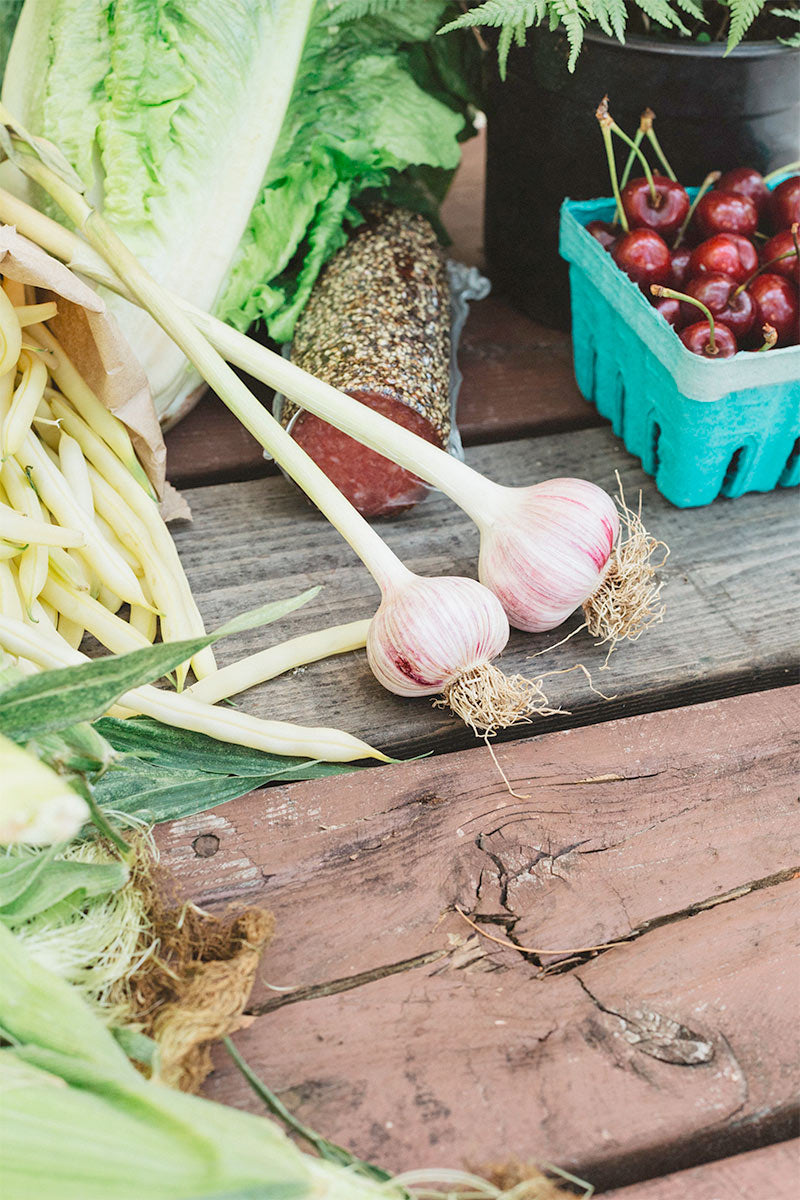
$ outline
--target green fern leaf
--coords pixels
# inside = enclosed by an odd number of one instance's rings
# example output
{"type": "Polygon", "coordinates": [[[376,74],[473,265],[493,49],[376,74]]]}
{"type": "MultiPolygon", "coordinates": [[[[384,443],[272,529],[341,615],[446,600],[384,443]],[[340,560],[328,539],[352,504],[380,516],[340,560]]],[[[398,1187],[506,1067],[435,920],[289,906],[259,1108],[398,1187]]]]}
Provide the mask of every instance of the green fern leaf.
{"type": "Polygon", "coordinates": [[[627,16],[626,6],[623,0],[584,0],[584,5],[587,11],[587,15],[597,21],[609,36],[615,36],[620,42],[624,42],[627,16]]]}
{"type": "Polygon", "coordinates": [[[729,0],[730,14],[730,23],[728,37],[727,48],[728,52],[739,43],[747,30],[763,7],[764,0],[729,0]]]}
{"type": "MultiPolygon", "coordinates": [[[[800,23],[800,7],[793,9],[773,9],[771,15],[795,21],[800,23]]],[[[786,37],[779,37],[778,41],[782,44],[791,48],[800,48],[800,29],[786,37]]]]}
{"type": "Polygon", "coordinates": [[[583,43],[584,25],[584,14],[581,7],[580,0],[550,0],[551,13],[555,15],[563,26],[566,33],[570,48],[570,53],[567,66],[570,72],[574,71],[575,65],[583,43]]]}
{"type": "MultiPolygon", "coordinates": [[[[526,28],[540,23],[547,13],[548,0],[485,0],[485,2],[471,9],[442,27],[438,32],[443,34],[459,28],[482,26],[497,28],[511,27],[512,31],[520,27],[526,28]]],[[[550,5],[554,0],[549,0],[550,5]]]]}
{"type": "Polygon", "coordinates": [[[654,21],[666,28],[676,28],[686,34],[688,31],[677,13],[672,7],[669,0],[636,0],[637,5],[654,21]]]}
{"type": "Polygon", "coordinates": [[[702,5],[696,0],[674,0],[678,7],[688,14],[692,16],[696,19],[706,23],[706,18],[703,12],[702,5]]]}

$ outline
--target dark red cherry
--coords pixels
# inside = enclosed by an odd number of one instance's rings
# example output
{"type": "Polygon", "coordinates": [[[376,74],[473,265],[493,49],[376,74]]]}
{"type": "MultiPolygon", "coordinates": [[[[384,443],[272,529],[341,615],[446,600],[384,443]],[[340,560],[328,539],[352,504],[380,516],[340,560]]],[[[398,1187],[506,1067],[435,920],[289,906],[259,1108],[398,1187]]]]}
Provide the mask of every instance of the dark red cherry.
{"type": "Polygon", "coordinates": [[[587,224],[586,229],[606,250],[610,250],[614,243],[620,235],[621,231],[620,227],[604,221],[598,220],[593,220],[587,224]]]}
{"type": "MultiPolygon", "coordinates": [[[[685,288],[686,294],[702,302],[711,312],[714,317],[728,327],[738,341],[745,339],[753,327],[756,316],[756,305],[747,290],[737,291],[738,285],[730,276],[715,273],[696,277],[685,288]]],[[[693,320],[697,311],[694,307],[683,303],[683,324],[693,320]]]]}
{"type": "Polygon", "coordinates": [[[670,286],[681,289],[687,280],[688,276],[688,269],[692,251],[690,247],[681,245],[678,249],[671,251],[671,263],[670,286]]]}
{"type": "Polygon", "coordinates": [[[772,191],[769,201],[769,212],[773,227],[777,231],[789,228],[795,222],[800,222],[800,175],[795,175],[785,180],[772,191]]]}
{"type": "Polygon", "coordinates": [[[777,346],[795,345],[800,339],[800,302],[797,288],[783,276],[772,273],[763,273],[752,280],[747,289],[755,302],[757,310],[756,319],[759,325],[768,324],[773,326],[778,333],[777,346]]]}
{"type": "Polygon", "coordinates": [[[646,292],[651,283],[665,283],[670,274],[670,252],[664,240],[654,231],[647,229],[636,229],[620,237],[612,248],[611,254],[618,266],[646,292]]]}
{"type": "Polygon", "coordinates": [[[680,329],[685,323],[682,302],[672,297],[662,297],[653,300],[653,306],[658,313],[670,324],[676,329],[680,329]]]}
{"type": "Polygon", "coordinates": [[[715,321],[714,328],[714,349],[711,344],[711,332],[708,320],[701,320],[681,330],[678,335],[682,343],[693,353],[706,358],[725,358],[733,356],[737,351],[737,344],[733,335],[725,325],[715,321]]]}
{"type": "Polygon", "coordinates": [[[774,235],[763,247],[761,256],[763,264],[771,264],[770,271],[783,276],[800,284],[800,262],[798,258],[792,233],[790,229],[785,229],[774,235]],[[791,257],[780,257],[787,254],[791,257]]]}
{"type": "Polygon", "coordinates": [[[716,189],[705,194],[698,203],[693,216],[693,221],[699,234],[706,239],[718,233],[728,232],[750,237],[757,231],[759,217],[757,207],[749,197],[733,192],[727,192],[716,189]]]}
{"type": "Polygon", "coordinates": [[[690,259],[688,275],[692,278],[698,275],[717,272],[729,275],[738,283],[744,282],[758,268],[758,255],[752,243],[746,238],[734,233],[720,233],[708,239],[695,248],[690,259]]]}
{"type": "Polygon", "coordinates": [[[755,205],[760,215],[766,205],[769,195],[769,191],[761,173],[750,167],[737,167],[723,174],[718,181],[716,186],[721,191],[737,193],[748,197],[755,205]]]}
{"type": "Polygon", "coordinates": [[[621,192],[623,208],[632,229],[644,228],[653,230],[666,237],[676,232],[682,223],[689,209],[690,203],[686,189],[678,182],[657,174],[653,176],[655,195],[655,204],[647,181],[644,177],[632,179],[621,192]]]}

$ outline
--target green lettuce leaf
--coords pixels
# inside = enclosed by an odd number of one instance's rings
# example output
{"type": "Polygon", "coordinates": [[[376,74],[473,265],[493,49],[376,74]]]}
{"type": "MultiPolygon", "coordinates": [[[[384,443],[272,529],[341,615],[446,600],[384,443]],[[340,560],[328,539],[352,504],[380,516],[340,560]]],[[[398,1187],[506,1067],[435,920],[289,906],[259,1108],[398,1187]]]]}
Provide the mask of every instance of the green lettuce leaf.
{"type": "MultiPolygon", "coordinates": [[[[337,0],[119,0],[25,0],[8,60],[1,98],[15,117],[57,145],[77,171],[92,199],[159,282],[242,328],[262,317],[272,338],[286,341],[321,267],[361,219],[354,201],[365,191],[389,194],[403,172],[424,169],[449,175],[456,166],[470,101],[463,71],[454,68],[470,34],[454,48],[433,35],[454,7],[443,0],[422,0],[383,14],[337,23],[337,0]]],[[[200,379],[149,316],[116,296],[106,298],[148,374],[159,414],[165,419],[181,413],[200,379]]],[[[36,202],[58,217],[54,205],[39,194],[36,202]]]]}

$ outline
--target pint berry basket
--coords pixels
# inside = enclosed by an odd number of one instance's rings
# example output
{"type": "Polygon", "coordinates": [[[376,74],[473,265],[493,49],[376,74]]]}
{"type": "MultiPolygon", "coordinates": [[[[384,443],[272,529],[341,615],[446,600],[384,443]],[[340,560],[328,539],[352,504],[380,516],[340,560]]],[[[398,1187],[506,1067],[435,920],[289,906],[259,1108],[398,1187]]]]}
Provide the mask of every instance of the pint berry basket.
{"type": "Polygon", "coordinates": [[[677,507],[707,505],[719,495],[731,497],[800,483],[800,346],[783,347],[763,353],[745,352],[714,362],[687,351],[673,330],[584,227],[593,219],[612,220],[614,199],[576,202],[566,199],[561,207],[560,252],[569,264],[575,373],[580,392],[609,420],[629,451],[641,459],[643,469],[654,478],[659,491],[677,507]]]}

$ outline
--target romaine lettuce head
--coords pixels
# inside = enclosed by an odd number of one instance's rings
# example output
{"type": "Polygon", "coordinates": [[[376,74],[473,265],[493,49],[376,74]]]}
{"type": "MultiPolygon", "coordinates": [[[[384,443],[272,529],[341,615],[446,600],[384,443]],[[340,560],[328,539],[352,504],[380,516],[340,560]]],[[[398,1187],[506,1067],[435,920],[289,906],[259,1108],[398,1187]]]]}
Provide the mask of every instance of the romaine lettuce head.
{"type": "MultiPolygon", "coordinates": [[[[459,71],[449,70],[431,40],[449,6],[439,0],[419,0],[399,10],[337,24],[338,0],[31,0],[25,1],[10,52],[2,92],[3,103],[33,132],[49,138],[66,154],[106,217],[160,283],[242,328],[261,317],[273,339],[287,340],[322,264],[345,241],[347,223],[359,220],[353,199],[366,189],[388,190],[408,171],[450,172],[457,163],[467,104],[459,71]]],[[[201,387],[199,377],[151,318],[123,300],[108,295],[109,304],[147,372],[161,419],[170,424],[189,408],[201,387]]],[[[52,204],[39,194],[35,202],[57,216],[52,204]]],[[[18,191],[27,188],[23,180],[4,181],[18,191]]]]}

